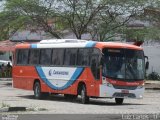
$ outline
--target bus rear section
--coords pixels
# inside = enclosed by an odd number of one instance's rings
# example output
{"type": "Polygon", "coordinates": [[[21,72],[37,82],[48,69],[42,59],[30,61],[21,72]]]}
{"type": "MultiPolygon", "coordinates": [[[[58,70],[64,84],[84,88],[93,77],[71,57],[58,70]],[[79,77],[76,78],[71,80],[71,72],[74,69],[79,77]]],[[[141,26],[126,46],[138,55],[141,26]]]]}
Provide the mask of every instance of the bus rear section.
{"type": "Polygon", "coordinates": [[[43,43],[31,44],[25,45],[27,44],[17,45],[15,53],[15,62],[13,66],[13,87],[17,88],[29,90],[33,90],[35,98],[40,99],[46,97],[49,93],[58,94],[64,94],[65,98],[74,99],[79,95],[82,103],[88,103],[90,98],[115,98],[116,104],[122,104],[124,98],[142,98],[144,90],[144,72],[145,74],[144,65],[144,54],[142,49],[133,45],[113,43],[88,41],[74,42],[72,43],[61,43],[61,42],[50,44],[50,45],[44,42],[43,43]]]}

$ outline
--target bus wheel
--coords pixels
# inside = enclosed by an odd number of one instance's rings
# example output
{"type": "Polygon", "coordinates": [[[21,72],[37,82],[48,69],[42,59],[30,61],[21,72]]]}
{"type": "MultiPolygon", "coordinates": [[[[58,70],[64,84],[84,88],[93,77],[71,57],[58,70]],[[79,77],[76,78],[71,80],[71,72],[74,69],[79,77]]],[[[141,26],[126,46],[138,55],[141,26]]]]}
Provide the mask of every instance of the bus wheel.
{"type": "Polygon", "coordinates": [[[82,104],[86,104],[89,103],[89,97],[88,97],[86,92],[86,88],[83,84],[81,91],[81,100],[82,104]]]}
{"type": "Polygon", "coordinates": [[[41,99],[46,95],[48,95],[46,93],[42,93],[41,91],[41,87],[39,82],[35,82],[34,87],[34,97],[37,99],[41,99]]]}
{"type": "Polygon", "coordinates": [[[122,105],[123,103],[124,98],[115,98],[115,101],[117,105],[122,105]]]}

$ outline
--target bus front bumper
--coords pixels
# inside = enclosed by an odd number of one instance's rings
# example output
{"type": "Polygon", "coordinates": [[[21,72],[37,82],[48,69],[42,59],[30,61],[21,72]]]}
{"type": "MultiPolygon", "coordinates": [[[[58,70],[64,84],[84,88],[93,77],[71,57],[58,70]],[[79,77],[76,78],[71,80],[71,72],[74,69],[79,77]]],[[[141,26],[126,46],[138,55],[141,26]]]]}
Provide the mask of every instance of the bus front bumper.
{"type": "Polygon", "coordinates": [[[104,84],[105,85],[100,85],[99,89],[100,87],[100,90],[99,97],[103,97],[116,98],[134,98],[139,99],[143,98],[144,90],[145,88],[144,87],[135,89],[136,90],[130,90],[126,89],[128,90],[124,89],[115,89],[114,87],[108,86],[104,84]]]}

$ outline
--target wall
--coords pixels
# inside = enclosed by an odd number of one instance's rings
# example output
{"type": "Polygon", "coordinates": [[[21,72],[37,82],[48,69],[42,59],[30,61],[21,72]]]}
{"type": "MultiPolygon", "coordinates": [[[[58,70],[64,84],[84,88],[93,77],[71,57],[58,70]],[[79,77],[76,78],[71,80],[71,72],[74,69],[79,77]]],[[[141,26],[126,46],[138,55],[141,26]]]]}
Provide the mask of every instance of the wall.
{"type": "Polygon", "coordinates": [[[155,44],[151,44],[145,45],[143,46],[145,55],[149,57],[149,64],[150,62],[149,67],[149,71],[148,69],[147,73],[156,72],[160,74],[160,47],[159,43],[153,43],[155,44]]]}

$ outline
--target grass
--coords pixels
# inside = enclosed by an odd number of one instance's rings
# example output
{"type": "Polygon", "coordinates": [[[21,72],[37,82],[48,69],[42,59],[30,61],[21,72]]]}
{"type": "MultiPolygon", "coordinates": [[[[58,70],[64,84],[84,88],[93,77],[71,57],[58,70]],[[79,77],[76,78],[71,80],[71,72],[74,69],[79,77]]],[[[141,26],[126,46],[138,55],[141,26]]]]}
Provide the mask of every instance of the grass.
{"type": "Polygon", "coordinates": [[[9,107],[11,106],[3,102],[1,104],[1,108],[8,107],[9,107]]]}

